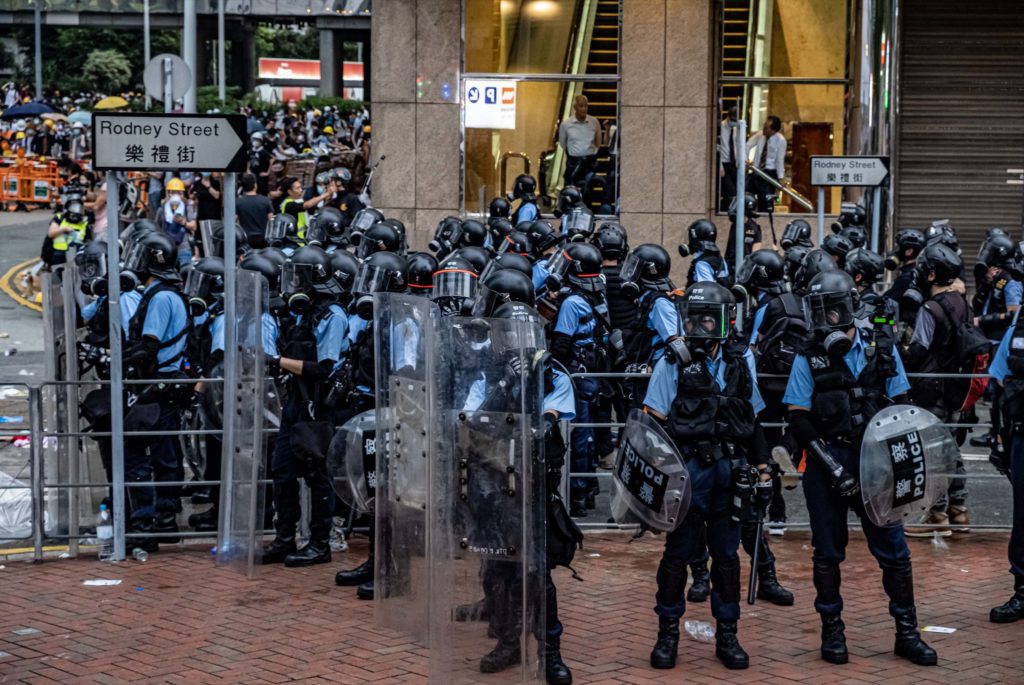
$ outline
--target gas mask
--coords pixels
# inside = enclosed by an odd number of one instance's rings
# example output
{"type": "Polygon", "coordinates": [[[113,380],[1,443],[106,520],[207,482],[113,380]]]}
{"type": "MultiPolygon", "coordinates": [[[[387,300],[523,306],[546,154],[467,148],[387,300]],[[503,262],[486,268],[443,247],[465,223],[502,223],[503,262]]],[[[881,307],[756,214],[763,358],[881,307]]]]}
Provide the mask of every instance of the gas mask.
{"type": "Polygon", "coordinates": [[[903,264],[903,263],[899,250],[893,250],[885,254],[884,265],[885,269],[892,271],[897,271],[903,264]]]}
{"type": "Polygon", "coordinates": [[[119,284],[120,282],[120,291],[123,293],[135,291],[140,287],[142,280],[142,275],[131,270],[122,270],[120,273],[119,284]]]}
{"type": "Polygon", "coordinates": [[[852,347],[852,341],[845,331],[836,330],[826,333],[822,341],[823,347],[831,359],[839,359],[845,356],[849,352],[852,347]]]}
{"type": "Polygon", "coordinates": [[[644,265],[638,257],[631,253],[627,255],[620,268],[620,277],[622,281],[620,291],[623,296],[631,300],[635,300],[641,295],[641,289],[639,283],[640,276],[644,265]]]}
{"type": "Polygon", "coordinates": [[[856,314],[856,305],[852,293],[832,292],[817,293],[812,292],[807,295],[811,317],[811,323],[817,337],[831,359],[840,359],[852,349],[852,341],[847,333],[853,326],[856,314]]]}
{"type": "Polygon", "coordinates": [[[290,311],[297,316],[308,312],[312,304],[313,280],[312,265],[308,264],[296,264],[289,261],[283,265],[281,278],[282,288],[282,296],[290,311]]]}

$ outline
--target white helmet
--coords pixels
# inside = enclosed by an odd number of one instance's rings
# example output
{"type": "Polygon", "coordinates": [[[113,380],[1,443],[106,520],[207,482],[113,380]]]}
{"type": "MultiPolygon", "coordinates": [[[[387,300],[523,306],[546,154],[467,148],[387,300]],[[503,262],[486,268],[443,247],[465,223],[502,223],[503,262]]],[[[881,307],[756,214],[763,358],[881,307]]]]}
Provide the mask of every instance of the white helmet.
{"type": "Polygon", "coordinates": [[[258,132],[254,132],[251,136],[251,140],[255,141],[257,140],[261,142],[264,140],[264,135],[262,132],[256,131],[258,132]]]}

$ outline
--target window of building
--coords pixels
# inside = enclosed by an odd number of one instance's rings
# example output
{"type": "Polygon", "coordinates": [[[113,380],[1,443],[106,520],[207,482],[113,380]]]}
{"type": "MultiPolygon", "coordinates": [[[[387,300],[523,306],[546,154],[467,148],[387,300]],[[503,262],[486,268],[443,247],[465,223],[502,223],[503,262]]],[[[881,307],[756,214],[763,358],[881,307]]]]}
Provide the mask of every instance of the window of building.
{"type": "MultiPolygon", "coordinates": [[[[780,175],[784,184],[815,206],[810,210],[785,193],[778,194],[773,211],[800,213],[816,211],[817,190],[809,184],[809,158],[814,155],[842,154],[845,148],[846,95],[848,84],[848,34],[849,0],[724,0],[719,5],[719,58],[718,89],[721,122],[733,107],[748,124],[748,139],[752,144],[747,160],[753,165],[780,175]],[[777,117],[786,143],[783,171],[775,169],[774,155],[759,155],[765,146],[756,146],[770,117],[777,117]]],[[[717,128],[719,209],[725,211],[735,193],[735,182],[722,176],[736,167],[721,163],[730,160],[729,140],[724,126],[717,128]]],[[[826,213],[839,206],[840,189],[826,193],[826,213]]],[[[747,185],[757,190],[770,188],[760,178],[750,177],[754,182],[747,185]]]]}
{"type": "Polygon", "coordinates": [[[541,210],[549,213],[563,185],[576,184],[595,213],[616,212],[618,155],[616,130],[619,96],[619,41],[622,0],[464,0],[464,54],[460,94],[462,106],[463,160],[462,190],[463,208],[470,213],[484,212],[491,198],[509,193],[518,174],[527,172],[536,179],[541,210]],[[574,105],[586,101],[586,118],[579,121],[574,105]],[[567,122],[564,138],[566,148],[558,142],[561,122],[567,122]]]}

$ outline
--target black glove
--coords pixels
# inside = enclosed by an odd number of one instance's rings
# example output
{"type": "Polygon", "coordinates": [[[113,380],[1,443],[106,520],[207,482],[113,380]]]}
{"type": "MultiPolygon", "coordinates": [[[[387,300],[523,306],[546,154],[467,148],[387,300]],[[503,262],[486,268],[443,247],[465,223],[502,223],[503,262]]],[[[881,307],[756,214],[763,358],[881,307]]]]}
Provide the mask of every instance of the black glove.
{"type": "Polygon", "coordinates": [[[556,416],[546,411],[543,416],[544,420],[544,438],[546,441],[551,439],[559,429],[558,428],[558,420],[556,416]]]}
{"type": "Polygon", "coordinates": [[[280,360],[280,356],[274,356],[272,357],[266,357],[265,359],[268,373],[273,376],[277,376],[281,373],[280,360]]]}
{"type": "Polygon", "coordinates": [[[516,355],[507,362],[505,372],[505,377],[508,382],[514,382],[521,377],[523,370],[524,364],[521,356],[516,355]]]}
{"type": "Polygon", "coordinates": [[[766,511],[771,502],[773,495],[773,488],[771,480],[762,481],[759,477],[753,486],[752,503],[755,508],[762,513],[766,511]]]}

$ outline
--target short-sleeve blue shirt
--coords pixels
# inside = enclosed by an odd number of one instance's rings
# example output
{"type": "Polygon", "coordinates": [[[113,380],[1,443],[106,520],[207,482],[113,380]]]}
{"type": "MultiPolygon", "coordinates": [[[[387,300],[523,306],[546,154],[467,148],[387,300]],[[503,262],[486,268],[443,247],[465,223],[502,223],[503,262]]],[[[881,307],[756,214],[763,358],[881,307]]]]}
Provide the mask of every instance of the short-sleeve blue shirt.
{"type": "Polygon", "coordinates": [[[1007,330],[999,344],[998,348],[989,367],[989,375],[996,380],[1000,382],[1004,382],[1006,377],[1010,375],[1010,371],[1008,365],[1008,358],[1011,347],[1013,337],[1016,329],[1016,324],[1007,330]]]}
{"type": "MultiPolygon", "coordinates": [[[[814,380],[807,357],[803,355],[797,355],[794,360],[783,399],[784,404],[810,409],[814,390],[814,380]]],[[[854,336],[852,349],[844,356],[844,361],[855,378],[859,376],[867,364],[867,359],[865,353],[866,345],[858,331],[854,336]]],[[[897,348],[892,350],[896,366],[896,375],[887,380],[886,393],[889,398],[895,397],[910,390],[910,384],[897,348]]]]}
{"type": "Polygon", "coordinates": [[[591,305],[579,295],[573,294],[564,299],[560,307],[554,331],[571,337],[582,336],[575,342],[579,346],[588,346],[594,344],[593,333],[596,325],[596,321],[591,305]],[[590,320],[585,323],[580,322],[583,318],[590,315],[590,320]]]}
{"type": "Polygon", "coordinates": [[[543,406],[543,412],[558,412],[558,420],[575,420],[575,402],[572,382],[569,376],[559,370],[554,369],[553,390],[544,397],[543,406]]]}
{"type": "MultiPolygon", "coordinates": [[[[142,336],[154,338],[162,343],[169,341],[182,333],[189,324],[187,311],[181,296],[176,292],[167,290],[156,293],[149,302],[142,328],[142,336]]],[[[162,372],[175,371],[181,368],[181,357],[186,345],[186,336],[182,335],[176,342],[159,350],[157,354],[158,370],[162,372]]],[[[144,290],[147,292],[157,285],[158,281],[154,281],[144,290]]]]}
{"type": "Polygon", "coordinates": [[[665,344],[670,339],[681,335],[678,311],[669,298],[665,297],[657,297],[655,292],[647,291],[641,298],[641,304],[648,298],[656,297],[647,318],[646,323],[646,330],[652,333],[653,357],[654,362],[658,360],[665,354],[665,344]]]}
{"type": "Polygon", "coordinates": [[[543,259],[534,263],[532,267],[532,280],[535,292],[539,298],[544,291],[546,278],[548,275],[547,263],[543,259]]]}

